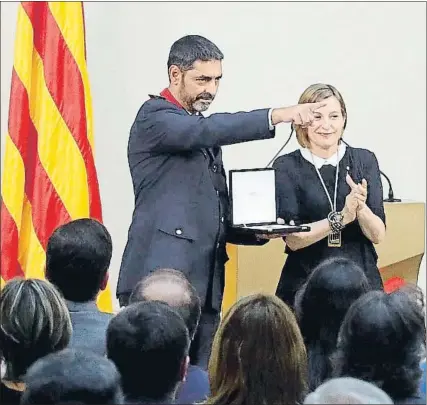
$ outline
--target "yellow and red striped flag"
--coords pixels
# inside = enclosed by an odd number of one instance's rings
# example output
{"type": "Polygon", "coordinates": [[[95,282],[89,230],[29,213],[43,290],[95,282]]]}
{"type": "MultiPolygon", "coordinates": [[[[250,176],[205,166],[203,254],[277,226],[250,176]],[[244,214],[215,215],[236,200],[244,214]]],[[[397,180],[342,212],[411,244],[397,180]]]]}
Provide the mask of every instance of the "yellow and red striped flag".
{"type": "MultiPolygon", "coordinates": [[[[44,278],[45,252],[48,238],[58,226],[78,218],[92,218],[102,221],[101,201],[94,159],[94,143],[92,127],[92,108],[86,60],[84,13],[82,2],[23,2],[19,4],[9,109],[8,132],[6,136],[2,185],[1,222],[1,272],[2,284],[15,276],[44,278]]],[[[112,311],[112,298],[109,286],[98,298],[98,305],[102,311],[112,311]]]]}

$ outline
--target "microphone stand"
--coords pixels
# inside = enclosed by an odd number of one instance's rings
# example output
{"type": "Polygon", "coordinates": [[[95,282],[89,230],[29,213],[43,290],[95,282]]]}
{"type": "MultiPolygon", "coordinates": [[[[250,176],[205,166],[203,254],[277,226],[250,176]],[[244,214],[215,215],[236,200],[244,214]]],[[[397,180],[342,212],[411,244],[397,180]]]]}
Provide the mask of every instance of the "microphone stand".
{"type": "Polygon", "coordinates": [[[394,197],[394,193],[392,187],[391,182],[387,175],[380,170],[380,174],[387,180],[389,186],[388,197],[389,198],[382,200],[385,202],[390,202],[392,203],[397,202],[401,202],[401,199],[395,198],[394,197]]]}

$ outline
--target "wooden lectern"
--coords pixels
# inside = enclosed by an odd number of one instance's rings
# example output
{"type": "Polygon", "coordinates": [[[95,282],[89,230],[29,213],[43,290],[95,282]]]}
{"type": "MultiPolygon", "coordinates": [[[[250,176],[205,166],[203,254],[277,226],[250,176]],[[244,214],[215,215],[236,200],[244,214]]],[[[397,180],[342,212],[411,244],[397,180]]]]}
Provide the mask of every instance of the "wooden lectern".
{"type": "MultiPolygon", "coordinates": [[[[384,283],[395,278],[400,278],[409,283],[417,283],[420,266],[425,250],[425,204],[421,202],[398,202],[394,203],[384,203],[387,227],[385,240],[380,244],[375,246],[379,257],[378,264],[381,274],[384,283]]],[[[223,312],[227,311],[232,304],[241,297],[261,292],[274,294],[286,256],[284,252],[284,243],[282,239],[270,240],[265,246],[247,246],[227,245],[227,251],[230,258],[226,265],[226,272],[225,277],[226,283],[223,302],[223,312]]]]}

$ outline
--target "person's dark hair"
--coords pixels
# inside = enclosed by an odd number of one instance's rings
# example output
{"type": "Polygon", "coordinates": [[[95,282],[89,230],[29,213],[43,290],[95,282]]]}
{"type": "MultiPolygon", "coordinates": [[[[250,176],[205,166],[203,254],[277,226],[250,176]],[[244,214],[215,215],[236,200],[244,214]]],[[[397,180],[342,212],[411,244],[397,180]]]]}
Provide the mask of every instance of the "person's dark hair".
{"type": "Polygon", "coordinates": [[[124,402],[121,386],[121,380],[120,375],[113,362],[89,351],[66,349],[49,355],[35,362],[29,369],[24,378],[26,388],[21,397],[21,405],[37,405],[66,403],[79,404],[120,404],[124,402]]]}
{"type": "Polygon", "coordinates": [[[353,261],[343,258],[333,258],[324,261],[315,268],[305,284],[297,294],[295,301],[295,311],[302,335],[307,349],[308,361],[309,388],[312,392],[331,375],[331,367],[329,357],[336,347],[338,332],[345,315],[351,304],[362,295],[370,290],[370,284],[362,269],[353,261]]]}
{"type": "Polygon", "coordinates": [[[24,279],[16,278],[6,283],[0,294],[0,354],[6,363],[7,371],[6,379],[12,381],[20,381],[30,365],[40,358],[53,352],[64,349],[69,343],[72,331],[70,316],[64,301],[59,292],[47,281],[36,279],[24,279]]]}
{"type": "Polygon", "coordinates": [[[122,377],[122,385],[125,396],[129,399],[147,398],[153,400],[160,400],[174,395],[181,376],[188,352],[190,343],[187,327],[179,314],[167,304],[156,301],[146,301],[132,304],[125,308],[112,319],[107,329],[107,356],[114,362],[122,377]]]}
{"type": "Polygon", "coordinates": [[[85,302],[94,300],[99,292],[107,274],[112,255],[112,242],[111,237],[104,225],[93,219],[84,218],[75,220],[61,226],[54,231],[48,241],[46,255],[46,278],[54,284],[62,293],[65,299],[76,302],[85,302]]]}
{"type": "Polygon", "coordinates": [[[348,376],[361,379],[373,383],[383,390],[396,402],[416,395],[422,374],[420,363],[425,354],[426,332],[424,309],[421,298],[423,294],[418,288],[401,289],[389,294],[382,291],[372,291],[359,298],[350,308],[344,319],[339,335],[336,353],[332,357],[334,372],[334,377],[348,376]]]}
{"type": "Polygon", "coordinates": [[[146,301],[163,301],[175,309],[182,317],[189,331],[190,339],[193,339],[201,316],[201,305],[199,296],[196,291],[187,278],[182,272],[172,269],[158,269],[139,281],[134,288],[129,301],[131,303],[146,301]]]}
{"type": "Polygon", "coordinates": [[[211,394],[207,401],[208,404],[222,405],[271,404],[291,404],[302,403],[306,393],[307,363],[305,346],[293,312],[281,299],[271,295],[258,294],[240,299],[226,314],[215,335],[209,362],[209,374],[211,394]]]}
{"type": "Polygon", "coordinates": [[[199,35],[187,35],[177,40],[171,47],[167,64],[168,71],[171,66],[174,65],[178,67],[183,71],[191,70],[193,68],[193,64],[198,60],[202,61],[223,60],[224,56],[223,54],[215,44],[206,38],[199,35]]]}

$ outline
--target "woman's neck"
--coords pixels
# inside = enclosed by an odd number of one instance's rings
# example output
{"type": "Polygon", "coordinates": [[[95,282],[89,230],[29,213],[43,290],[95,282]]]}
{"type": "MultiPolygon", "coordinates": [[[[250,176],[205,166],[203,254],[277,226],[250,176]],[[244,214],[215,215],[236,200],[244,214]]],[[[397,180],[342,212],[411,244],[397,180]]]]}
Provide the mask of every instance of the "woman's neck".
{"type": "Polygon", "coordinates": [[[338,144],[327,149],[321,148],[317,146],[313,145],[308,147],[312,154],[323,159],[327,159],[334,155],[338,150],[338,144]]]}

